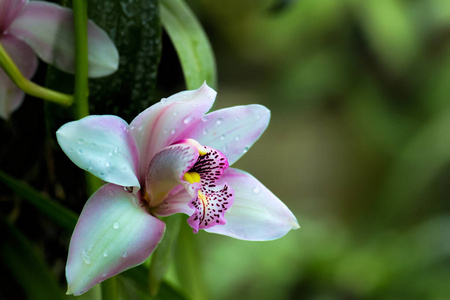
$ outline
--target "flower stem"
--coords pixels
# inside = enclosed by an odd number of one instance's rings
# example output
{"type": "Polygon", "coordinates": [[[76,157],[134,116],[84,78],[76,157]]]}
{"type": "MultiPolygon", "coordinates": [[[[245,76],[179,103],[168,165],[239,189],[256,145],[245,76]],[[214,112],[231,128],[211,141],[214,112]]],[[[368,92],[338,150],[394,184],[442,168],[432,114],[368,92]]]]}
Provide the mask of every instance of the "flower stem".
{"type": "Polygon", "coordinates": [[[16,65],[8,54],[0,42],[0,65],[13,82],[22,90],[26,93],[32,96],[57,103],[62,105],[69,106],[73,103],[73,96],[55,91],[41,86],[34,83],[24,77],[16,65]]]}
{"type": "Polygon", "coordinates": [[[87,0],[74,0],[73,3],[75,35],[75,91],[74,95],[75,101],[75,115],[78,120],[89,115],[88,93],[88,49],[87,26],[88,19],[87,18],[87,0]]]}

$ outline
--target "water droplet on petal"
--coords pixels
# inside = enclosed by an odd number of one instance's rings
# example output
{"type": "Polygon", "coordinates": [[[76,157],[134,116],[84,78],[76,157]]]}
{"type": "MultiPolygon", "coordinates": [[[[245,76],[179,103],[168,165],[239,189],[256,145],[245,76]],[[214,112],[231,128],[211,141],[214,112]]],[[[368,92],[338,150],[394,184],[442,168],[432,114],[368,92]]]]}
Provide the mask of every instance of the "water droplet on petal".
{"type": "Polygon", "coordinates": [[[223,121],[223,118],[218,118],[216,121],[216,125],[221,125],[223,121]]]}
{"type": "Polygon", "coordinates": [[[208,128],[205,127],[202,132],[203,132],[204,135],[207,135],[208,133],[208,128]]]}
{"type": "Polygon", "coordinates": [[[133,131],[135,128],[135,126],[131,126],[130,130],[133,131]]]}
{"type": "Polygon", "coordinates": [[[179,115],[178,114],[178,112],[173,112],[173,116],[179,115]]]}
{"type": "Polygon", "coordinates": [[[208,121],[209,117],[205,115],[206,116],[202,116],[201,120],[204,122],[208,121]]]}
{"type": "Polygon", "coordinates": [[[223,147],[223,152],[226,153],[228,152],[228,147],[226,143],[223,147]]]}
{"type": "Polygon", "coordinates": [[[125,251],[122,256],[124,258],[126,258],[128,256],[128,252],[126,251],[125,251]]]}
{"type": "Polygon", "coordinates": [[[106,277],[107,275],[106,271],[105,273],[104,271],[102,274],[102,277],[106,277]]]}
{"type": "Polygon", "coordinates": [[[105,250],[103,254],[104,257],[107,257],[108,255],[108,250],[105,250]]]}
{"type": "Polygon", "coordinates": [[[116,147],[118,146],[114,147],[113,152],[116,153],[118,152],[118,147],[116,147]]]}
{"type": "Polygon", "coordinates": [[[103,172],[99,172],[100,177],[101,176],[105,176],[105,173],[103,172]]]}
{"type": "Polygon", "coordinates": [[[186,117],[183,121],[184,124],[187,124],[191,122],[194,118],[193,116],[190,116],[186,117]]]}
{"type": "Polygon", "coordinates": [[[79,147],[78,152],[80,156],[83,152],[83,149],[81,148],[80,149],[79,147]]]}
{"type": "Polygon", "coordinates": [[[142,125],[138,127],[138,131],[142,131],[143,127],[142,125]]]}
{"type": "Polygon", "coordinates": [[[253,191],[255,194],[259,193],[260,190],[259,187],[255,186],[254,188],[253,186],[253,191]]]}
{"type": "Polygon", "coordinates": [[[244,146],[243,153],[244,153],[248,152],[249,148],[247,145],[245,148],[244,146]]]}
{"type": "Polygon", "coordinates": [[[113,227],[115,229],[119,229],[120,226],[119,222],[114,222],[113,227]]]}
{"type": "Polygon", "coordinates": [[[161,101],[161,103],[165,103],[167,100],[167,98],[162,98],[161,101]]]}
{"type": "Polygon", "coordinates": [[[91,245],[88,246],[88,251],[92,251],[93,247],[92,243],[91,245]]]}
{"type": "Polygon", "coordinates": [[[236,141],[239,141],[240,139],[240,135],[237,135],[235,138],[236,141]]]}
{"type": "Polygon", "coordinates": [[[176,133],[176,128],[173,128],[171,131],[171,133],[172,135],[176,133]]]}
{"type": "Polygon", "coordinates": [[[78,138],[76,141],[77,143],[81,145],[82,144],[84,143],[84,139],[82,138],[78,138]]]}
{"type": "Polygon", "coordinates": [[[91,264],[91,258],[89,254],[85,251],[83,251],[82,254],[82,258],[86,264],[91,264]]]}
{"type": "Polygon", "coordinates": [[[225,140],[225,135],[223,133],[220,137],[221,140],[225,140]]]}
{"type": "Polygon", "coordinates": [[[105,167],[109,168],[110,166],[111,168],[111,162],[106,162],[105,165],[105,167]]]}

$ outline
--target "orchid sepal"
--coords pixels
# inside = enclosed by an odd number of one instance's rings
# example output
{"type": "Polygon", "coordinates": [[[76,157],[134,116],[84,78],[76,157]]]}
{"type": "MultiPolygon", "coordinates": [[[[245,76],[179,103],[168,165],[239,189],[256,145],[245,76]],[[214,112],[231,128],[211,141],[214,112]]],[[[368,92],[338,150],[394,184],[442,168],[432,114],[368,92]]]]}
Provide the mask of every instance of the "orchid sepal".
{"type": "Polygon", "coordinates": [[[94,285],[145,261],[158,245],[165,231],[165,223],[147,213],[141,206],[140,199],[135,195],[114,184],[106,184],[90,197],[81,214],[71,239],[66,270],[66,275],[68,283],[68,289],[67,294],[81,295],[94,285]]]}

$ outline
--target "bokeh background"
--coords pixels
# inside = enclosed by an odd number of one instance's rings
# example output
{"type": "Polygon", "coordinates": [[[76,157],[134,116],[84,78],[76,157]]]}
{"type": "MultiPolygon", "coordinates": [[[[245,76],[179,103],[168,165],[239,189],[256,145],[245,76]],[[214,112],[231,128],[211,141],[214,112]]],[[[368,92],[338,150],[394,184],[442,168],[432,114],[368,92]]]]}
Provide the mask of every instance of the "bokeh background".
{"type": "Polygon", "coordinates": [[[448,299],[450,295],[450,241],[449,237],[450,147],[450,2],[445,0],[378,0],[218,1],[190,0],[190,4],[201,21],[212,43],[218,63],[218,90],[217,107],[253,103],[265,104],[272,112],[271,124],[263,136],[235,166],[251,172],[287,204],[298,218],[301,228],[276,241],[256,243],[244,242],[203,233],[198,235],[203,243],[202,254],[207,282],[215,299],[448,299]]]}
{"type": "MultiPolygon", "coordinates": [[[[216,108],[256,103],[266,105],[272,112],[271,124],[261,138],[234,167],[248,171],[261,181],[290,207],[302,227],[275,242],[246,242],[202,232],[194,236],[199,244],[197,254],[202,267],[200,277],[210,299],[321,299],[450,299],[450,0],[188,0],[189,4],[206,31],[216,56],[218,75],[216,108]]],[[[57,147],[54,142],[46,139],[46,124],[42,102],[27,100],[8,122],[1,122],[0,166],[12,176],[22,179],[58,199],[66,199],[64,205],[77,212],[81,210],[85,197],[76,168],[60,153],[51,160],[43,159],[57,147]],[[65,159],[66,178],[60,179],[54,172],[65,159]],[[60,185],[71,186],[72,193],[64,193],[60,185]]],[[[33,242],[33,246],[64,284],[64,266],[70,234],[54,224],[2,186],[1,210],[15,226],[33,242]]],[[[163,49],[158,74],[157,99],[185,89],[181,68],[169,39],[163,32],[163,49]]],[[[0,282],[0,298],[19,299],[24,297],[19,285],[8,276],[0,282]]]]}

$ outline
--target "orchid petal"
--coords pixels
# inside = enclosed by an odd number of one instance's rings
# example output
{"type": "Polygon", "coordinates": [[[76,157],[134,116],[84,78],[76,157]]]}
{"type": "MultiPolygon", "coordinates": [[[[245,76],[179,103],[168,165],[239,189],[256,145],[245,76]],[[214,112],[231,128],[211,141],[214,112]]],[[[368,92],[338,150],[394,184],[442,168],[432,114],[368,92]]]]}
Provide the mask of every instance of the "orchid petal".
{"type": "Polygon", "coordinates": [[[143,175],[154,155],[163,148],[179,140],[187,138],[185,130],[190,123],[194,123],[202,117],[211,107],[216,96],[216,92],[204,83],[199,89],[190,91],[184,91],[171,96],[150,107],[137,116],[130,125],[131,132],[135,138],[141,160],[139,173],[143,175]]]}
{"type": "MultiPolygon", "coordinates": [[[[52,64],[64,71],[73,73],[75,69],[75,56],[73,14],[71,10],[52,3],[37,1],[31,1],[12,23],[8,31],[11,34],[26,42],[31,47],[32,47],[38,56],[47,63],[52,64]]],[[[108,75],[116,71],[118,67],[119,58],[117,50],[114,44],[105,32],[91,21],[88,21],[88,50],[89,72],[89,77],[100,77],[108,75]]]]}
{"type": "Polygon", "coordinates": [[[83,209],[71,239],[66,270],[66,275],[68,283],[68,294],[80,295],[96,284],[125,270],[142,263],[154,250],[162,238],[165,228],[164,223],[144,211],[140,206],[139,200],[131,193],[124,191],[123,187],[111,184],[107,184],[99,189],[88,201],[83,209]]]}
{"type": "Polygon", "coordinates": [[[2,33],[6,31],[12,22],[16,17],[24,8],[28,2],[27,0],[0,0],[0,33],[2,33]]]}
{"type": "Polygon", "coordinates": [[[138,160],[137,153],[134,141],[129,132],[127,123],[119,117],[106,115],[104,116],[89,116],[80,120],[67,123],[60,128],[56,133],[58,142],[65,153],[77,166],[88,171],[107,182],[127,187],[132,186],[138,188],[140,187],[139,181],[135,171],[137,170],[138,160]]]}
{"type": "Polygon", "coordinates": [[[176,213],[183,213],[188,215],[192,215],[195,211],[194,209],[190,208],[188,204],[193,198],[191,194],[181,185],[179,185],[171,191],[171,193],[165,198],[163,202],[152,210],[152,213],[157,216],[162,217],[169,216],[176,213]]]}
{"type": "MultiPolygon", "coordinates": [[[[29,80],[34,74],[38,64],[37,58],[32,49],[28,45],[21,41],[10,35],[5,35],[0,38],[0,42],[16,65],[24,76],[29,80]]],[[[0,67],[0,117],[7,119],[13,111],[14,111],[19,107],[23,100],[25,93],[15,85],[4,71],[0,67]]]]}
{"type": "Polygon", "coordinates": [[[214,148],[225,154],[230,165],[237,161],[242,155],[246,153],[253,144],[261,135],[267,127],[270,119],[270,111],[262,105],[249,105],[245,106],[237,106],[220,110],[207,114],[201,119],[191,125],[185,132],[187,137],[197,140],[200,144],[214,148]]]}
{"type": "Polygon", "coordinates": [[[205,229],[206,231],[225,235],[239,239],[256,241],[271,240],[279,238],[285,235],[289,230],[299,228],[296,218],[283,202],[282,202],[271,192],[255,178],[246,172],[236,169],[228,168],[219,180],[218,184],[227,184],[233,188],[235,195],[235,200],[233,206],[225,213],[226,224],[205,229]]]}
{"type": "Polygon", "coordinates": [[[146,190],[150,197],[150,201],[149,205],[152,207],[156,206],[162,202],[164,198],[168,195],[170,191],[178,185],[183,182],[183,175],[196,163],[200,153],[196,147],[186,144],[176,144],[165,148],[156,154],[149,165],[145,180],[146,184],[146,190]]]}

